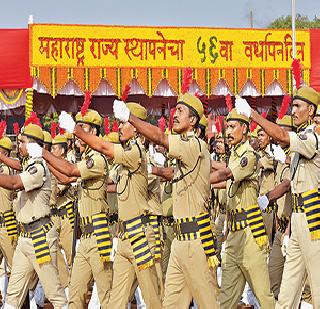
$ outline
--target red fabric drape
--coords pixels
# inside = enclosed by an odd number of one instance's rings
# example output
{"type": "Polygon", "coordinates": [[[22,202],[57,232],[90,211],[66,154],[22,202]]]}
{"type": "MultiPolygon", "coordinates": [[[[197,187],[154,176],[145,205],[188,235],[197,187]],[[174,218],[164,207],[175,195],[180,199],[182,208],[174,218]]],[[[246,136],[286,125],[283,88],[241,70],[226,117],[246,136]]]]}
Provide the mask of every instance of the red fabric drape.
{"type": "Polygon", "coordinates": [[[310,29],[311,49],[311,66],[310,79],[310,83],[311,87],[312,87],[318,91],[320,91],[320,39],[320,29],[310,29]]]}
{"type": "Polygon", "coordinates": [[[28,29],[0,29],[0,89],[16,89],[32,87],[33,81],[30,75],[29,64],[29,46],[28,29]]]}

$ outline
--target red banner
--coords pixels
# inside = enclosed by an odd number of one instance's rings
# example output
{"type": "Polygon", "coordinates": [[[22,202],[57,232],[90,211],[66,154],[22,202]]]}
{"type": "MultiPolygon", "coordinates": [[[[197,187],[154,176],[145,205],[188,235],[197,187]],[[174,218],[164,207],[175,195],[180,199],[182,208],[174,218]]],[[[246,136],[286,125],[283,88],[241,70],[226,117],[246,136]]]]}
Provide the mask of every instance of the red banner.
{"type": "Polygon", "coordinates": [[[27,88],[32,87],[33,81],[30,75],[29,62],[29,48],[28,29],[0,29],[0,89],[12,89],[27,88]]]}
{"type": "Polygon", "coordinates": [[[311,87],[312,87],[318,91],[320,91],[320,39],[320,29],[310,29],[311,47],[311,66],[310,79],[310,83],[311,87]]]}

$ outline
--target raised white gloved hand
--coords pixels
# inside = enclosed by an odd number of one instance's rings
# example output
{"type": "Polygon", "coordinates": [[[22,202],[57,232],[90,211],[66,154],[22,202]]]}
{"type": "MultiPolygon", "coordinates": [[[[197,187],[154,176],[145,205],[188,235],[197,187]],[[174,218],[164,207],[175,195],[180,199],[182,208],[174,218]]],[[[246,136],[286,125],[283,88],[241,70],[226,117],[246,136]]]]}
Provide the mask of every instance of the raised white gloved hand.
{"type": "Polygon", "coordinates": [[[162,153],[158,152],[155,152],[154,156],[153,156],[155,163],[159,166],[163,167],[165,163],[166,158],[165,157],[162,153]]]}
{"type": "Polygon", "coordinates": [[[282,245],[281,250],[284,257],[286,256],[288,248],[289,242],[289,235],[284,235],[282,242],[282,245]]]}
{"type": "Polygon", "coordinates": [[[282,148],[278,145],[273,149],[273,155],[275,159],[283,164],[285,163],[286,159],[286,155],[282,148]]]}
{"type": "Polygon", "coordinates": [[[41,158],[42,156],[42,148],[36,143],[27,143],[26,145],[27,151],[30,157],[33,158],[41,158]]]}
{"type": "Polygon", "coordinates": [[[129,119],[130,115],[130,111],[129,109],[123,101],[115,100],[113,104],[113,110],[115,118],[119,119],[122,122],[127,122],[129,119]]]}
{"type": "Polygon", "coordinates": [[[72,117],[71,115],[67,114],[67,112],[63,111],[62,111],[59,117],[59,124],[60,128],[66,129],[65,130],[69,133],[73,133],[74,131],[75,126],[75,122],[72,117]]]}
{"type": "Polygon", "coordinates": [[[118,243],[118,239],[116,236],[114,239],[113,237],[112,244],[112,249],[110,255],[110,261],[113,262],[114,262],[115,257],[117,252],[118,243]]]}
{"type": "Polygon", "coordinates": [[[235,107],[238,114],[243,115],[249,118],[251,117],[251,108],[250,106],[245,99],[238,97],[240,98],[236,98],[235,103],[235,107]]]}
{"type": "Polygon", "coordinates": [[[259,196],[258,199],[258,204],[261,210],[264,211],[266,209],[269,204],[269,200],[267,196],[265,195],[261,196],[259,196]]]}

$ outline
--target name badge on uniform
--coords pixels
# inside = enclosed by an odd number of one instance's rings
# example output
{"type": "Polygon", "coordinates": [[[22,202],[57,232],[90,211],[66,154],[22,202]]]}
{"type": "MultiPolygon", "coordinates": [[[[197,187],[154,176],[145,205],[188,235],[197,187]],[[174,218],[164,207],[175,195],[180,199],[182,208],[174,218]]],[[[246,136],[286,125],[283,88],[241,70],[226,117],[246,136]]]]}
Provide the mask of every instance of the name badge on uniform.
{"type": "Polygon", "coordinates": [[[248,158],[247,157],[243,157],[242,159],[241,157],[240,163],[241,167],[243,167],[247,166],[248,162],[248,158]]]}
{"type": "Polygon", "coordinates": [[[37,171],[37,170],[36,166],[33,166],[29,168],[28,171],[31,175],[35,174],[37,171]]]}
{"type": "Polygon", "coordinates": [[[307,140],[307,135],[302,133],[303,134],[300,134],[298,135],[301,140],[307,140]]]}
{"type": "Polygon", "coordinates": [[[92,158],[88,158],[86,161],[86,165],[88,169],[92,168],[94,165],[94,160],[92,158]]]}

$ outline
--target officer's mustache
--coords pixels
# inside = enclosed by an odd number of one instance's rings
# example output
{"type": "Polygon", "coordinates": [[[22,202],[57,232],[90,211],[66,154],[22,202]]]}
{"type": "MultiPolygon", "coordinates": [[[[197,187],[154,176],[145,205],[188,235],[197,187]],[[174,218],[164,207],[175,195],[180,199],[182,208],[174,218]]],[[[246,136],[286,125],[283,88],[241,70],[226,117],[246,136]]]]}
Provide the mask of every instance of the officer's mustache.
{"type": "Polygon", "coordinates": [[[177,117],[174,117],[173,120],[173,122],[178,123],[179,123],[179,121],[177,117]]]}
{"type": "Polygon", "coordinates": [[[227,135],[227,139],[229,139],[233,140],[234,139],[231,135],[227,135]]]}

